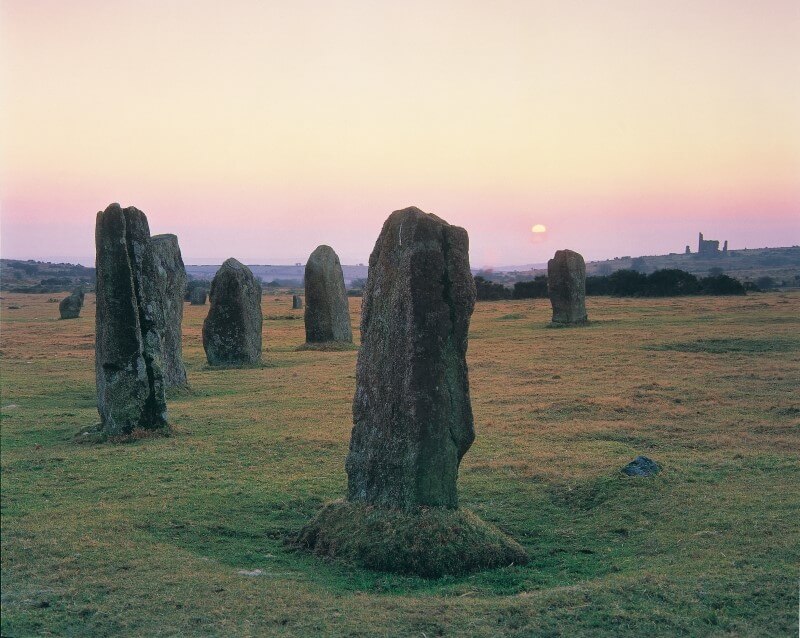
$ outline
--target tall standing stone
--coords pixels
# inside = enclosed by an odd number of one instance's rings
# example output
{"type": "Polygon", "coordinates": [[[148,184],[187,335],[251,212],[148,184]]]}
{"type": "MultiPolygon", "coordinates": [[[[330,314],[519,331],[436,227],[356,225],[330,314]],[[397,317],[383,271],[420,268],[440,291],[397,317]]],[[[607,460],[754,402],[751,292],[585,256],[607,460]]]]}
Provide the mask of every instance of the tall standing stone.
{"type": "Polygon", "coordinates": [[[302,297],[298,295],[293,295],[292,300],[292,309],[301,309],[303,308],[303,304],[302,297]]]}
{"type": "Polygon", "coordinates": [[[203,324],[203,344],[210,365],[231,365],[254,364],[260,362],[262,347],[262,333],[261,286],[248,267],[233,258],[226,260],[214,276],[209,293],[210,305],[209,313],[203,324]]]}
{"type": "Polygon", "coordinates": [[[126,434],[137,428],[154,429],[167,426],[167,416],[163,373],[162,342],[159,327],[163,325],[161,306],[151,297],[155,266],[150,244],[149,226],[145,214],[134,207],[122,208],[116,202],[96,216],[96,376],[99,412],[103,432],[113,435],[126,434]]]}
{"type": "Polygon", "coordinates": [[[182,355],[182,325],[184,298],[187,281],[187,276],[177,237],[173,234],[164,234],[151,237],[151,247],[155,264],[155,278],[150,284],[155,286],[154,302],[163,304],[159,316],[163,318],[164,324],[161,330],[164,366],[164,379],[167,387],[187,387],[187,377],[182,355]]]}
{"type": "Polygon", "coordinates": [[[558,324],[578,324],[587,322],[587,314],[585,304],[586,278],[586,266],[583,258],[579,253],[569,250],[560,250],[555,253],[554,258],[548,261],[548,291],[553,311],[552,322],[558,324]]]}
{"type": "Polygon", "coordinates": [[[306,340],[309,343],[338,342],[352,343],[352,329],[350,323],[348,299],[341,265],[338,257],[331,247],[322,244],[311,253],[305,268],[305,318],[306,340]]]}
{"type": "Polygon", "coordinates": [[[60,319],[69,319],[78,318],[84,302],[84,291],[82,286],[79,286],[67,297],[62,300],[59,304],[60,319]]]}
{"type": "Polygon", "coordinates": [[[392,213],[384,225],[370,258],[368,278],[364,293],[361,326],[361,345],[357,365],[353,415],[354,423],[346,466],[348,477],[348,500],[393,508],[412,508],[419,505],[455,508],[458,504],[456,482],[460,460],[475,439],[466,361],[469,323],[477,295],[469,264],[467,231],[414,207],[392,213]]]}

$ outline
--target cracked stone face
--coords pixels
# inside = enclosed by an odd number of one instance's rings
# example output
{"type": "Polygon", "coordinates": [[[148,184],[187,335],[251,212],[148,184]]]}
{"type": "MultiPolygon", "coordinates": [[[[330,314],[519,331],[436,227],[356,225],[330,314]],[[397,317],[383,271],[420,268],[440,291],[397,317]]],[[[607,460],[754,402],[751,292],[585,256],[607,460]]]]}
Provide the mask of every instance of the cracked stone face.
{"type": "Polygon", "coordinates": [[[554,258],[548,261],[548,291],[553,311],[552,322],[562,324],[582,323],[587,321],[587,314],[585,304],[586,276],[586,269],[584,259],[579,253],[569,250],[560,250],[555,253],[554,258]]]}
{"type": "Polygon", "coordinates": [[[152,429],[167,426],[167,412],[164,388],[161,326],[163,322],[160,304],[155,302],[152,284],[156,265],[150,248],[150,236],[147,218],[143,212],[133,207],[123,209],[116,203],[98,213],[96,223],[96,376],[99,413],[103,430],[111,435],[126,434],[137,428],[152,429]]]}
{"type": "Polygon", "coordinates": [[[420,505],[458,507],[456,482],[460,460],[475,440],[466,361],[469,324],[476,296],[468,255],[468,236],[465,230],[413,207],[391,213],[384,225],[370,258],[368,280],[364,293],[361,324],[361,346],[358,358],[350,449],[347,461],[348,500],[405,509],[420,505]]]}

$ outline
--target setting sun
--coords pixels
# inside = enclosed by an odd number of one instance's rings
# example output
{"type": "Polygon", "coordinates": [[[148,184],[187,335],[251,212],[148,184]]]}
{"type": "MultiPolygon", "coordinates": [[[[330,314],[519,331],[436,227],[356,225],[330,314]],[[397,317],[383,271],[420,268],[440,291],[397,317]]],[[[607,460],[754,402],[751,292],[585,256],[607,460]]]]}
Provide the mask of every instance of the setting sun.
{"type": "Polygon", "coordinates": [[[545,233],[547,230],[546,226],[542,224],[537,224],[532,227],[531,232],[534,233],[545,233]]]}

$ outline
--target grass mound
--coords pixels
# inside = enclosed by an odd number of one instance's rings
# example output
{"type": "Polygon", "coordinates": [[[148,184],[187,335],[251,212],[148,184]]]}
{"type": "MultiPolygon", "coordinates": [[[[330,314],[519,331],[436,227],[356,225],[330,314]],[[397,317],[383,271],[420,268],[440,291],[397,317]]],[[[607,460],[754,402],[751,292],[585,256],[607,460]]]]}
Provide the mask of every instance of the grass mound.
{"type": "Polygon", "coordinates": [[[327,505],[301,530],[294,543],[297,547],[311,551],[316,555],[348,562],[369,569],[432,578],[469,573],[477,570],[524,564],[528,563],[528,557],[523,547],[495,527],[485,522],[468,510],[451,510],[444,508],[421,508],[411,511],[403,511],[338,501],[327,505]]]}

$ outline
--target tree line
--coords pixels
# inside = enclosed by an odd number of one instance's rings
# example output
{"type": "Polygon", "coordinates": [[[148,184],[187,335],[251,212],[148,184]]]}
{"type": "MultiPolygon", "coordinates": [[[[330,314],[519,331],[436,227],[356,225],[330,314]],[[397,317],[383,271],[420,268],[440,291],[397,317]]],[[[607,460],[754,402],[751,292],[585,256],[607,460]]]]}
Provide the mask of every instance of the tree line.
{"type": "MultiPolygon", "coordinates": [[[[724,274],[715,274],[704,277],[698,277],[688,272],[678,269],[662,269],[648,275],[634,270],[620,270],[608,275],[594,275],[586,278],[586,294],[628,297],[662,297],[692,295],[743,295],[748,290],[758,290],[757,286],[742,284],[739,280],[724,274]]],[[[512,289],[478,275],[475,279],[478,300],[489,300],[543,298],[548,298],[547,275],[540,275],[529,281],[516,282],[512,289]]]]}

